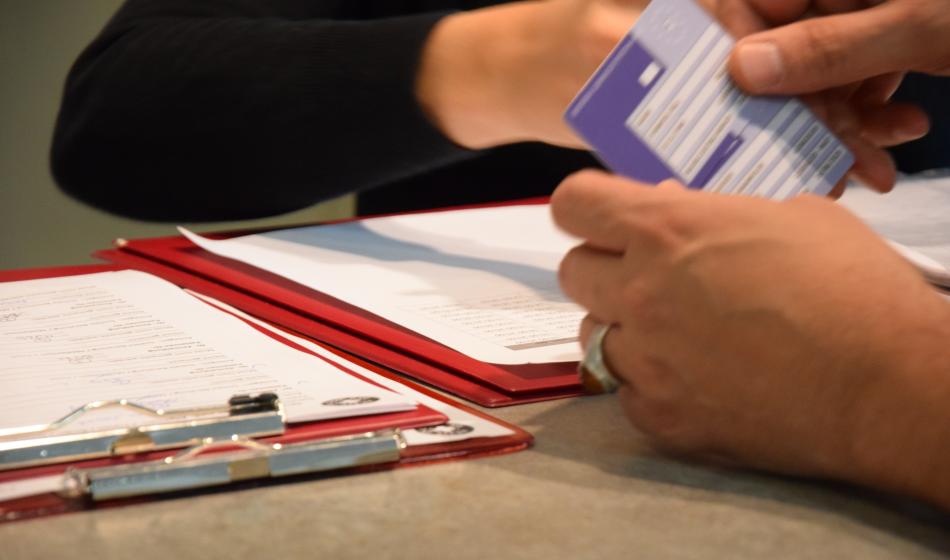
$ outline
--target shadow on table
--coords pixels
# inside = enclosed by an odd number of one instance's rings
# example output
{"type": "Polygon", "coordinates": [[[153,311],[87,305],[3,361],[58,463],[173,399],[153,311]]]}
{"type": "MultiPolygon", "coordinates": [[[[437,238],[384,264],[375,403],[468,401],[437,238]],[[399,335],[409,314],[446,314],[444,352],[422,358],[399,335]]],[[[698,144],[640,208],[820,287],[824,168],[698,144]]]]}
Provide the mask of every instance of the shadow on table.
{"type": "Polygon", "coordinates": [[[888,533],[940,553],[950,553],[950,515],[920,502],[872,491],[846,484],[773,475],[761,472],[713,467],[666,457],[655,451],[628,423],[615,399],[608,396],[564,400],[538,414],[521,420],[519,424],[532,432],[536,438],[534,451],[558,460],[544,463],[554,465],[540,470],[538,462],[511,462],[505,465],[512,470],[524,470],[526,476],[549,479],[560,483],[603,488],[604,481],[592,479],[577,463],[586,464],[614,477],[610,489],[642,495],[646,493],[719,503],[728,502],[732,505],[786,517],[809,517],[809,512],[844,517],[856,523],[854,529],[866,528],[888,533]]]}

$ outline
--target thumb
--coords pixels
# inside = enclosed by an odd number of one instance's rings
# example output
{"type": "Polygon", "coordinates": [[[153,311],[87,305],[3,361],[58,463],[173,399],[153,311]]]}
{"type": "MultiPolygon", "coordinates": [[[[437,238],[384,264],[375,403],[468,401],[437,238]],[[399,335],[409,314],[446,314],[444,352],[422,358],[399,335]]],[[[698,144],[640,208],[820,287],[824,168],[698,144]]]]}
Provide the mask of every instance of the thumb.
{"type": "Polygon", "coordinates": [[[919,38],[920,29],[914,24],[918,19],[909,14],[906,4],[899,2],[887,2],[876,7],[848,13],[808,19],[745,37],[736,44],[729,61],[730,73],[742,89],[752,94],[795,94],[815,92],[858,81],[885,73],[912,69],[934,55],[935,48],[919,38]]]}

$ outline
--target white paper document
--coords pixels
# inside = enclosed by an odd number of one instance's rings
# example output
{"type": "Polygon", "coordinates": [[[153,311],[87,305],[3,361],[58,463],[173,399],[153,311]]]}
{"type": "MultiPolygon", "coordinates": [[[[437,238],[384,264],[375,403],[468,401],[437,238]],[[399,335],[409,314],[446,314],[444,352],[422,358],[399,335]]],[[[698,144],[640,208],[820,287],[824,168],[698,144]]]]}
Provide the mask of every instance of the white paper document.
{"type": "MultiPolygon", "coordinates": [[[[214,308],[164,281],[139,272],[121,271],[48,279],[0,283],[0,381],[5,399],[0,411],[0,429],[48,423],[87,403],[99,400],[125,399],[155,408],[169,409],[224,405],[232,395],[274,392],[280,396],[291,422],[335,418],[414,409],[416,402],[350,375],[318,358],[275,341],[239,319],[214,308]]],[[[155,418],[102,411],[75,425],[73,429],[151,423],[155,418]]]]}
{"type": "Polygon", "coordinates": [[[576,336],[584,311],[561,293],[555,272],[562,257],[578,241],[559,231],[551,221],[547,204],[514,206],[427,213],[378,218],[333,225],[297,228],[214,241],[180,229],[193,242],[210,252],[258,267],[364,309],[484,362],[507,364],[577,361],[581,355],[576,336]]]}
{"type": "Polygon", "coordinates": [[[349,362],[339,356],[308,340],[289,334],[210,297],[197,294],[199,297],[265,328],[314,352],[346,367],[367,378],[445,415],[448,419],[446,423],[435,426],[402,430],[408,445],[419,445],[457,441],[480,437],[496,437],[510,435],[515,432],[503,426],[460,409],[446,402],[427,396],[412,389],[401,383],[392,380],[360,366],[349,362]]]}
{"type": "Polygon", "coordinates": [[[905,177],[899,180],[893,191],[884,195],[859,187],[850,187],[839,202],[864,221],[877,233],[891,242],[893,247],[919,268],[930,281],[945,286],[950,286],[950,176],[941,174],[931,176],[925,175],[905,177]]]}

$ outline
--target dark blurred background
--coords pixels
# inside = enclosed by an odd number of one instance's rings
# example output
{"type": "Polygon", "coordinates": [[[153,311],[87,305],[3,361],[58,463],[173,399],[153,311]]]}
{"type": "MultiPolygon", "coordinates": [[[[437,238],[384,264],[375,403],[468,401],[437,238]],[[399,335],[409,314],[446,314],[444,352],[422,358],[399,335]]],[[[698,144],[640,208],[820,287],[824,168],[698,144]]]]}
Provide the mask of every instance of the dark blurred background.
{"type": "MultiPolygon", "coordinates": [[[[122,0],[0,0],[0,269],[94,262],[88,255],[95,249],[108,247],[116,237],[130,238],[171,234],[175,229],[170,225],[145,224],[108,215],[71,200],[57,190],[49,170],[48,155],[53,127],[65,77],[72,62],[118,7],[122,0]]],[[[353,204],[348,197],[279,218],[235,224],[196,225],[197,230],[222,229],[241,226],[307,222],[351,215],[353,204]]]]}

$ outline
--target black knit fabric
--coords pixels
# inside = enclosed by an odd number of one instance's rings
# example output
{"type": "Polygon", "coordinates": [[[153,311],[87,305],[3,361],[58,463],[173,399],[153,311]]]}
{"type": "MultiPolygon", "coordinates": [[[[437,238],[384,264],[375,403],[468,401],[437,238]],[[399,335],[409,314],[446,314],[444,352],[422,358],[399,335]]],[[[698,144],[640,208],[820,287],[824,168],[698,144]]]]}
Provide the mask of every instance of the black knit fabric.
{"type": "Polygon", "coordinates": [[[430,124],[416,102],[413,87],[420,51],[432,26],[448,11],[478,6],[471,2],[440,2],[277,0],[129,0],[76,62],[68,78],[52,151],[54,177],[66,192],[106,211],[147,220],[200,221],[252,218],[289,212],[347,192],[364,192],[360,199],[361,212],[383,212],[509,198],[549,192],[568,171],[594,163],[588,155],[539,146],[521,146],[478,153],[458,148],[430,124]],[[371,194],[367,189],[390,185],[371,194]]]}
{"type": "Polygon", "coordinates": [[[171,221],[211,221],[261,217],[296,210],[347,192],[359,192],[359,213],[378,213],[525,197],[549,193],[565,175],[579,168],[598,165],[590,154],[535,144],[507,146],[481,152],[466,151],[447,140],[426,118],[412,94],[421,49],[433,25],[446,13],[501,2],[362,0],[128,0],[91,45],[82,53],[68,76],[52,149],[52,172],[62,188],[76,198],[113,213],[146,220],[171,221]]]}

